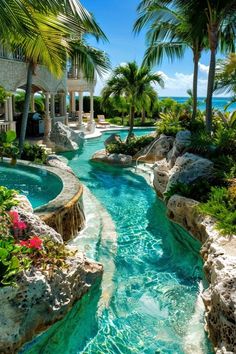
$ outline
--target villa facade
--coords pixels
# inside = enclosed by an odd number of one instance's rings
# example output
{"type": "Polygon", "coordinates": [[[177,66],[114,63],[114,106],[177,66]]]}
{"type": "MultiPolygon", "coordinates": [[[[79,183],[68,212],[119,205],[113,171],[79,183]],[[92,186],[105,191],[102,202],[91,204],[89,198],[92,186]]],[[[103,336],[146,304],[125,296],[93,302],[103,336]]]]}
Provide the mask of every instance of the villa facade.
{"type": "MultiPolygon", "coordinates": [[[[68,118],[75,119],[78,123],[78,129],[86,129],[92,133],[95,127],[93,108],[93,97],[96,80],[89,82],[83,79],[82,75],[78,73],[76,67],[70,66],[66,69],[62,77],[57,78],[50,73],[45,66],[37,65],[33,78],[31,104],[31,112],[35,112],[34,97],[35,93],[39,92],[43,92],[45,97],[44,135],[44,140],[48,141],[52,124],[58,121],[68,124],[68,118]],[[83,96],[84,92],[89,92],[91,98],[90,103],[90,112],[86,113],[87,121],[87,126],[83,127],[83,96]],[[76,110],[76,94],[79,94],[79,110],[76,110]],[[70,97],[69,112],[67,112],[67,98],[68,92],[70,97]]],[[[14,118],[15,114],[15,94],[18,89],[25,89],[27,78],[27,64],[23,55],[20,50],[13,53],[8,52],[2,47],[0,47],[0,86],[12,94],[5,100],[2,110],[2,117],[0,121],[0,131],[16,130],[16,123],[14,118]]]]}

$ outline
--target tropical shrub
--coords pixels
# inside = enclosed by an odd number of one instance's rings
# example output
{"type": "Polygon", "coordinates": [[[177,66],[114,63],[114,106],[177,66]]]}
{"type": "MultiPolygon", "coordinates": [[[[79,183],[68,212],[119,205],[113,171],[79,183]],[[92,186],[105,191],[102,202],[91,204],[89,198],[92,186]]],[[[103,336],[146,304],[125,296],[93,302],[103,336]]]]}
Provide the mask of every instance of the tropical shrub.
{"type": "Polygon", "coordinates": [[[0,186],[0,210],[3,211],[7,211],[11,209],[12,207],[17,205],[18,203],[18,202],[15,198],[17,193],[15,190],[11,190],[3,186],[0,186]]]}
{"type": "Polygon", "coordinates": [[[164,193],[164,198],[167,202],[174,194],[177,194],[183,196],[187,198],[191,198],[200,201],[206,201],[211,187],[210,183],[207,181],[202,179],[198,179],[190,184],[181,183],[179,182],[172,185],[166,193],[164,193]]]}
{"type": "Polygon", "coordinates": [[[23,147],[23,149],[21,157],[24,161],[25,160],[31,161],[35,163],[45,164],[48,156],[44,148],[36,144],[33,144],[25,143],[23,147]]]}
{"type": "Polygon", "coordinates": [[[212,187],[208,201],[206,203],[202,203],[198,206],[198,210],[204,214],[206,214],[216,218],[216,226],[223,234],[230,235],[236,234],[236,200],[235,195],[233,191],[224,187],[212,187]]]}
{"type": "Polygon", "coordinates": [[[213,145],[212,138],[205,130],[201,130],[191,134],[191,142],[188,148],[187,147],[188,152],[189,152],[201,155],[205,157],[209,157],[210,154],[214,152],[215,148],[213,145]]]}
{"type": "Polygon", "coordinates": [[[221,128],[220,128],[215,132],[213,141],[217,148],[218,153],[223,154],[228,154],[234,156],[236,159],[236,129],[232,128],[229,128],[223,127],[221,128]]]}
{"type": "Polygon", "coordinates": [[[219,180],[220,181],[224,181],[226,180],[235,178],[236,174],[236,161],[232,156],[228,155],[219,155],[211,159],[214,163],[215,168],[217,176],[219,180]]]}
{"type": "Polygon", "coordinates": [[[9,131],[5,132],[1,132],[0,135],[0,158],[3,159],[3,157],[7,157],[11,158],[14,163],[19,153],[19,152],[18,148],[15,143],[16,137],[16,133],[13,131],[9,131]]]}
{"type": "Polygon", "coordinates": [[[160,134],[164,134],[170,136],[174,136],[180,131],[183,129],[182,127],[179,119],[178,116],[174,115],[171,113],[160,113],[160,115],[161,119],[156,123],[157,129],[157,133],[160,134]]]}
{"type": "Polygon", "coordinates": [[[133,138],[128,141],[129,142],[116,142],[118,143],[109,144],[106,148],[107,152],[111,153],[109,154],[115,153],[129,155],[133,156],[137,153],[143,148],[148,145],[155,139],[153,136],[147,136],[142,136],[137,138],[133,138]]]}

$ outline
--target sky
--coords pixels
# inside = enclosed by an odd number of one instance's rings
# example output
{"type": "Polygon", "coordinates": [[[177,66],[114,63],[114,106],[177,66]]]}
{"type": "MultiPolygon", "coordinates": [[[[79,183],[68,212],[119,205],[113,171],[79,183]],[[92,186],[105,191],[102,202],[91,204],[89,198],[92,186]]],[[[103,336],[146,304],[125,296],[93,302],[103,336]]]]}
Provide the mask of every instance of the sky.
{"type": "MultiPolygon", "coordinates": [[[[137,15],[136,9],[140,0],[81,0],[82,4],[95,16],[96,20],[108,38],[109,42],[105,43],[100,42],[96,43],[94,39],[89,39],[89,43],[107,52],[110,58],[111,62],[113,68],[121,63],[124,63],[135,60],[141,65],[143,57],[146,48],[145,43],[145,30],[138,35],[134,35],[133,30],[133,25],[136,19],[137,15]]],[[[180,60],[176,59],[171,63],[165,58],[161,65],[155,66],[153,70],[162,74],[165,84],[165,89],[157,88],[159,96],[171,96],[175,97],[182,96],[187,96],[186,90],[192,88],[193,70],[192,50],[187,50],[184,58],[180,60]]],[[[198,93],[199,97],[206,97],[207,80],[210,56],[209,52],[202,55],[199,66],[199,74],[198,93]]],[[[95,94],[99,95],[102,88],[109,75],[105,75],[102,79],[98,78],[95,94]]]]}

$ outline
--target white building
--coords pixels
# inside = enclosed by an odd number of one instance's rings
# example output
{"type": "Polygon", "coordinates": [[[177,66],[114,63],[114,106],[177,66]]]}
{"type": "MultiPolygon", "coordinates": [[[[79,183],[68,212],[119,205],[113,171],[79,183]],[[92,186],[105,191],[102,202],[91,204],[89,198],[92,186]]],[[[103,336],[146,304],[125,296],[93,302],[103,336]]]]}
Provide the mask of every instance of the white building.
{"type": "MultiPolygon", "coordinates": [[[[89,82],[85,81],[73,65],[69,66],[62,77],[60,79],[56,78],[42,65],[38,65],[33,76],[31,107],[31,111],[34,111],[34,94],[42,91],[45,95],[45,107],[44,134],[45,141],[47,141],[50,133],[51,125],[57,121],[61,121],[67,124],[68,120],[68,115],[78,121],[78,128],[82,129],[83,109],[83,96],[84,92],[89,92],[91,97],[90,104],[90,111],[86,115],[88,119],[86,129],[91,132],[94,130],[95,126],[94,122],[93,99],[94,88],[96,84],[96,80],[89,82]],[[76,112],[76,92],[79,96],[79,110],[76,112]],[[68,92],[70,96],[69,112],[67,112],[67,104],[66,99],[68,92]]],[[[27,65],[22,54],[19,50],[14,53],[10,53],[0,46],[0,84],[4,89],[13,94],[5,100],[4,105],[3,114],[4,120],[0,120],[0,131],[15,130],[14,114],[15,110],[14,95],[17,89],[25,89],[27,78],[27,65]]]]}

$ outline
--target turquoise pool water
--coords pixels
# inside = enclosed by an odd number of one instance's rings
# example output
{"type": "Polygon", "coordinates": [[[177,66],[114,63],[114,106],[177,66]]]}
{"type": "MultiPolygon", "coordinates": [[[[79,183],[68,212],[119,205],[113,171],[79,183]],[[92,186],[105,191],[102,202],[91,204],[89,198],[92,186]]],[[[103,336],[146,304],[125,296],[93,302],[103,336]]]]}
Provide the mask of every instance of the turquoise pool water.
{"type": "Polygon", "coordinates": [[[53,174],[50,173],[45,170],[32,167],[19,165],[13,166],[7,163],[0,163],[0,185],[6,186],[10,189],[14,189],[18,191],[29,199],[34,209],[35,208],[42,205],[47,203],[58,195],[62,189],[62,183],[60,179],[53,174]]]}
{"type": "MultiPolygon", "coordinates": [[[[202,262],[199,256],[199,244],[195,241],[182,229],[167,219],[165,206],[156,196],[155,192],[142,177],[129,170],[89,162],[91,155],[97,150],[103,147],[103,142],[111,133],[106,133],[100,138],[87,141],[81,150],[75,153],[63,153],[69,160],[69,164],[84,184],[88,186],[110,214],[115,224],[118,237],[116,250],[113,243],[96,241],[96,260],[104,262],[106,273],[112,273],[111,279],[105,283],[105,294],[110,298],[106,304],[99,289],[94,289],[77,304],[64,320],[59,322],[24,348],[24,353],[31,354],[39,353],[48,354],[119,354],[150,354],[211,353],[203,328],[203,313],[199,292],[202,282],[202,262]]],[[[149,131],[137,131],[139,136],[149,131]]],[[[123,137],[127,132],[120,132],[123,137]]]]}

